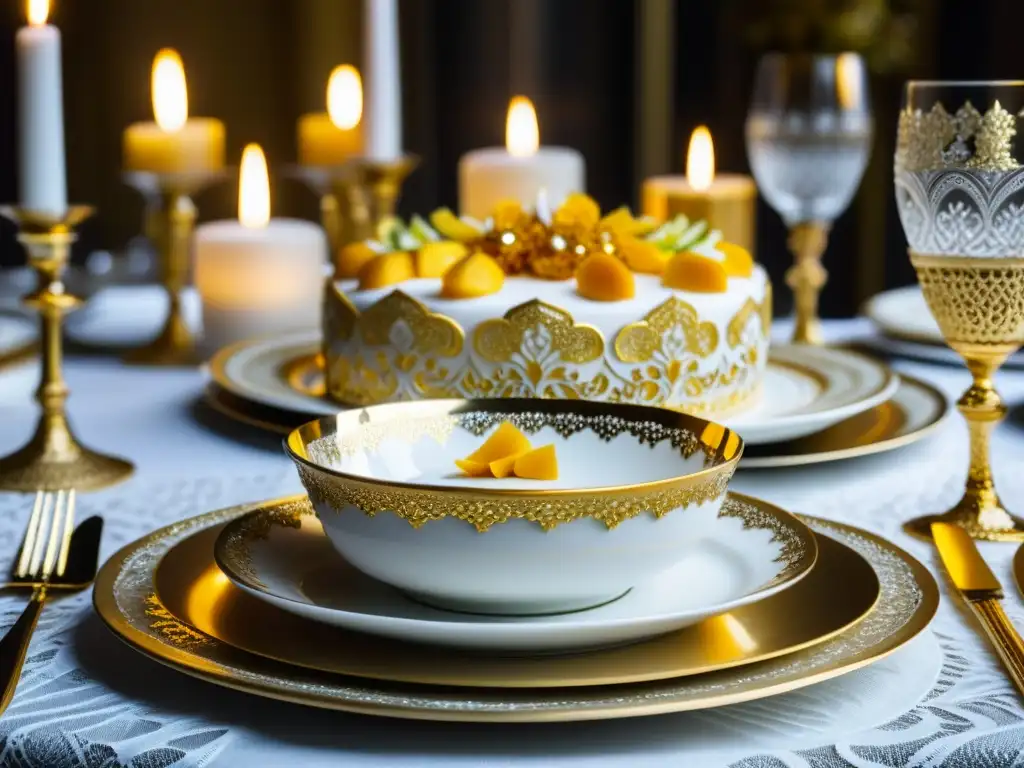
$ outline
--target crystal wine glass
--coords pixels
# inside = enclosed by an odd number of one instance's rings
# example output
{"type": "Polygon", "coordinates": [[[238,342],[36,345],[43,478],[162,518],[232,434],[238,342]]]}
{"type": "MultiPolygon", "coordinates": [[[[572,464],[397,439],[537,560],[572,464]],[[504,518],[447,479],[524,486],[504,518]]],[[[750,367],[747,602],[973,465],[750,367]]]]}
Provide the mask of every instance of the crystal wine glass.
{"type": "Polygon", "coordinates": [[[872,123],[865,66],[858,54],[824,55],[767,53],[760,61],[746,127],[746,144],[751,167],[761,193],[789,228],[789,246],[795,262],[785,278],[794,295],[796,320],[793,341],[807,343],[822,343],[817,301],[828,274],[820,264],[832,223],[848,206],[859,185],[868,159],[872,136],[872,123]]]}
{"type": "Polygon", "coordinates": [[[1022,156],[1017,138],[1024,99],[1024,82],[908,82],[903,108],[900,112],[894,169],[896,200],[911,259],[929,307],[948,345],[963,357],[974,381],[957,403],[970,428],[970,463],[964,496],[953,509],[942,515],[915,519],[904,526],[909,532],[930,537],[930,524],[937,520],[957,523],[975,538],[994,540],[1024,540],[1024,522],[1008,513],[997,495],[990,466],[989,435],[1007,412],[991,379],[1006,358],[1024,344],[1024,170],[1015,158],[1022,156]]]}

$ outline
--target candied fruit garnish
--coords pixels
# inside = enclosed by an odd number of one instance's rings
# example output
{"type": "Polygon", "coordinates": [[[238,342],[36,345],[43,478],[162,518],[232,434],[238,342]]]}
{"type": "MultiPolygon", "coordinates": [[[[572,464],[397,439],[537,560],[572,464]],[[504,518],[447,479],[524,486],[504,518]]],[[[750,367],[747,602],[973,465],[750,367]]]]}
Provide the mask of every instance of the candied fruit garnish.
{"type": "Polygon", "coordinates": [[[598,252],[589,256],[581,263],[576,272],[577,292],[583,297],[598,301],[618,301],[633,298],[635,294],[635,280],[633,274],[625,264],[618,258],[603,252],[598,252]]]}
{"type": "Polygon", "coordinates": [[[671,256],[666,266],[662,282],[666,287],[694,292],[713,293],[726,292],[728,285],[728,277],[722,263],[716,260],[694,252],[684,251],[671,256]]]}
{"type": "Polygon", "coordinates": [[[522,478],[541,480],[556,480],[558,476],[558,467],[554,444],[549,444],[529,451],[516,459],[514,467],[515,476],[522,478]]]}
{"type": "Polygon", "coordinates": [[[464,244],[456,241],[425,242],[415,253],[415,266],[417,276],[427,278],[439,278],[457,261],[467,255],[468,250],[464,244]]]}
{"type": "Polygon", "coordinates": [[[728,277],[748,277],[752,276],[754,262],[750,253],[743,247],[733,243],[725,242],[719,242],[714,247],[725,256],[724,267],[728,277]]]}
{"type": "Polygon", "coordinates": [[[359,272],[359,290],[365,290],[378,289],[414,278],[416,274],[412,254],[400,251],[378,255],[363,266],[359,272]]]}
{"type": "Polygon", "coordinates": [[[468,456],[467,460],[486,464],[490,462],[527,451],[531,448],[529,440],[517,427],[508,421],[503,421],[484,443],[481,447],[468,456]]]}
{"type": "Polygon", "coordinates": [[[633,237],[625,237],[618,240],[618,252],[621,258],[632,271],[637,273],[661,275],[664,271],[668,260],[668,254],[657,247],[655,243],[650,241],[633,237]]]}
{"type": "Polygon", "coordinates": [[[451,299],[461,299],[476,298],[493,294],[501,290],[505,277],[505,273],[495,259],[483,252],[475,252],[456,262],[443,274],[441,296],[451,299]]]}
{"type": "Polygon", "coordinates": [[[445,238],[461,242],[467,242],[481,237],[482,233],[470,224],[463,221],[448,208],[441,208],[434,211],[429,218],[433,227],[445,238]]]}
{"type": "Polygon", "coordinates": [[[357,242],[345,245],[339,251],[337,264],[336,277],[348,279],[357,277],[365,264],[377,257],[378,253],[371,248],[366,242],[357,242]]]}

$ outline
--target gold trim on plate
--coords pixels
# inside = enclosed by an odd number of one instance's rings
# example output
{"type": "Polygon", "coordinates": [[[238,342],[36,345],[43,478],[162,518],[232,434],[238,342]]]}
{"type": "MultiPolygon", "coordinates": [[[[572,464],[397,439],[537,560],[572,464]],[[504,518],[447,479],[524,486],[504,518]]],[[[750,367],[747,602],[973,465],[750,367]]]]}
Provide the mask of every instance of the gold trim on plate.
{"type": "MultiPolygon", "coordinates": [[[[373,679],[422,684],[495,687],[545,687],[623,684],[700,674],[765,660],[823,643],[861,621],[878,601],[879,582],[870,564],[852,549],[825,536],[818,538],[819,558],[812,572],[792,587],[764,599],[659,638],[615,648],[573,655],[568,663],[564,656],[497,656],[407,644],[352,632],[301,618],[251,596],[225,579],[213,556],[214,544],[226,527],[295,507],[293,503],[271,502],[230,523],[205,528],[174,545],[161,559],[155,574],[156,595],[171,616],[205,634],[252,653],[304,668],[373,679]]],[[[311,573],[336,573],[337,555],[325,539],[311,538],[303,555],[311,573]]],[[[343,574],[338,588],[345,590],[343,574]]]]}
{"type": "Polygon", "coordinates": [[[929,625],[940,597],[934,578],[917,560],[885,540],[855,527],[811,517],[802,518],[818,532],[833,537],[869,560],[880,577],[885,611],[874,611],[848,631],[824,643],[751,666],[688,677],[609,687],[500,690],[374,683],[370,680],[318,673],[271,661],[235,648],[193,628],[172,614],[156,595],[153,575],[162,558],[177,542],[265,505],[266,501],[217,511],[166,526],[121,549],[101,568],[94,590],[94,603],[99,616],[118,637],[150,658],[194,677],[256,695],[323,708],[414,719],[465,721],[566,721],[627,717],[715,707],[776,695],[836,677],[879,660],[905,645],[929,625]]]}

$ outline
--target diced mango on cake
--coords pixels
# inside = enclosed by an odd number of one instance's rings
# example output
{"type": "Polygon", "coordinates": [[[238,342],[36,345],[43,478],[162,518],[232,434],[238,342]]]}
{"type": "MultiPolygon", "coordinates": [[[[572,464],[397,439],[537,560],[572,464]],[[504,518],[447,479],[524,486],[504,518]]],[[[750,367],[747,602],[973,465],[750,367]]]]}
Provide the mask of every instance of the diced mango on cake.
{"type": "Polygon", "coordinates": [[[691,251],[683,251],[672,256],[667,263],[662,282],[666,287],[693,292],[710,293],[721,293],[726,291],[728,286],[728,276],[722,262],[691,251]]]}
{"type": "Polygon", "coordinates": [[[475,252],[454,263],[443,275],[441,295],[445,298],[454,299],[463,299],[478,298],[499,292],[504,284],[505,272],[495,259],[483,252],[475,252]]]}
{"type": "Polygon", "coordinates": [[[414,254],[415,268],[417,276],[423,278],[440,278],[456,262],[467,255],[468,250],[464,244],[460,242],[448,240],[444,241],[424,243],[414,254]]]}
{"type": "Polygon", "coordinates": [[[531,449],[529,439],[515,425],[508,421],[503,421],[479,448],[467,457],[468,461],[486,464],[501,459],[511,456],[525,453],[531,449]]]}
{"type": "Polygon", "coordinates": [[[654,242],[633,237],[628,237],[619,239],[618,246],[618,252],[629,268],[634,272],[645,274],[654,274],[659,275],[663,274],[668,260],[667,253],[658,248],[654,242]]]}
{"type": "Polygon", "coordinates": [[[514,467],[515,475],[520,478],[542,480],[556,480],[558,476],[558,467],[554,444],[549,444],[530,451],[517,458],[514,467]]]}
{"type": "Polygon", "coordinates": [[[750,277],[753,272],[754,261],[750,253],[743,247],[733,243],[725,242],[720,242],[715,245],[716,249],[725,256],[723,264],[728,277],[750,277]]]}
{"type": "Polygon", "coordinates": [[[467,459],[457,459],[454,463],[465,475],[473,477],[485,477],[490,476],[490,468],[487,462],[474,461],[467,459]]]}
{"type": "Polygon", "coordinates": [[[362,241],[345,245],[339,250],[336,268],[336,277],[342,279],[349,279],[357,277],[364,266],[379,255],[366,242],[362,241]]]}
{"type": "Polygon", "coordinates": [[[473,226],[463,221],[448,208],[441,208],[431,213],[430,220],[433,227],[445,238],[461,242],[469,241],[480,237],[481,233],[473,226]]]}
{"type": "Polygon", "coordinates": [[[398,251],[378,255],[373,259],[367,262],[359,271],[359,290],[369,290],[381,288],[415,278],[416,274],[414,262],[412,254],[402,251],[398,251]]]}
{"type": "Polygon", "coordinates": [[[489,462],[490,473],[496,478],[504,478],[513,475],[515,463],[521,455],[525,452],[515,454],[489,462]]]}
{"type": "Polygon", "coordinates": [[[598,251],[586,258],[576,269],[577,292],[585,298],[598,301],[617,301],[634,298],[635,294],[635,280],[633,274],[622,260],[612,255],[598,251]]]}
{"type": "Polygon", "coordinates": [[[556,229],[570,229],[578,227],[587,228],[597,227],[600,221],[600,207],[594,199],[583,193],[570,193],[554,213],[552,219],[552,226],[556,229]]]}

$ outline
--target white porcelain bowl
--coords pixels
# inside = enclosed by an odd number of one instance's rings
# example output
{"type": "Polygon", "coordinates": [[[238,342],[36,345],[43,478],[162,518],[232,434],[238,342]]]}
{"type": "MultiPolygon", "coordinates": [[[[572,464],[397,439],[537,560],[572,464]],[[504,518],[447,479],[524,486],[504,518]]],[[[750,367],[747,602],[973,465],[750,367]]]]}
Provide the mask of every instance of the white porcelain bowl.
{"type": "Polygon", "coordinates": [[[357,409],[306,424],[290,434],[285,443],[332,545],[355,567],[425,603],[464,612],[512,615],[544,614],[583,609],[614,600],[639,583],[675,565],[709,541],[735,530],[719,520],[719,511],[743,447],[739,436],[718,424],[663,409],[568,400],[423,400],[357,409]],[[453,462],[473,452],[506,419],[526,432],[534,446],[555,443],[560,476],[554,481],[465,477],[453,462]]]}

